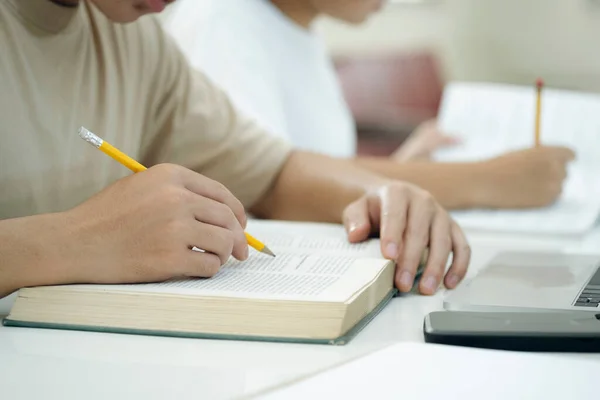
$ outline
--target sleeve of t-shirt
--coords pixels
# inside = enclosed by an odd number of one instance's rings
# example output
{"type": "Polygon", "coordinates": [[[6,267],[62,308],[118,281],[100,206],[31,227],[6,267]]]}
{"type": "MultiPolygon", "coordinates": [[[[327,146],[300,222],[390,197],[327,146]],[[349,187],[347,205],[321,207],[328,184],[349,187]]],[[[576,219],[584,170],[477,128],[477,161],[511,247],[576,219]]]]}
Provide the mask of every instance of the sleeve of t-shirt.
{"type": "Polygon", "coordinates": [[[144,162],[150,165],[167,162],[185,166],[223,184],[247,207],[251,207],[271,186],[284,164],[291,150],[291,145],[283,139],[271,134],[236,109],[226,94],[201,72],[193,69],[178,48],[166,34],[160,34],[158,40],[158,66],[154,82],[156,93],[149,111],[155,130],[149,133],[143,146],[144,162]]]}
{"type": "Polygon", "coordinates": [[[225,91],[239,110],[257,122],[271,133],[289,139],[280,86],[276,69],[272,62],[278,55],[272,53],[272,49],[267,49],[255,34],[259,29],[251,24],[255,23],[250,16],[240,15],[242,11],[224,7],[225,12],[218,6],[216,12],[210,8],[197,11],[190,9],[191,4],[186,2],[166,27],[175,39],[192,65],[201,70],[217,85],[225,91]],[[200,15],[203,11],[207,15],[200,15]],[[193,25],[190,20],[195,20],[193,25]]]}

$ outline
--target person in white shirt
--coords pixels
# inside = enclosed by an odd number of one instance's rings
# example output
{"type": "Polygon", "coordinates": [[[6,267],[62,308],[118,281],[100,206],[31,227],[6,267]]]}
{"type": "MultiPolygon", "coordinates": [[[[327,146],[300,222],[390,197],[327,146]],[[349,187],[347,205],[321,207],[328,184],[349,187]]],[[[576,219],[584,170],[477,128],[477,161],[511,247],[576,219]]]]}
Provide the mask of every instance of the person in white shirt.
{"type": "Polygon", "coordinates": [[[566,164],[575,156],[571,150],[560,147],[539,147],[511,153],[477,163],[458,163],[414,162],[429,158],[430,153],[440,146],[453,144],[453,138],[439,131],[434,121],[428,121],[417,128],[404,144],[389,157],[358,157],[355,125],[325,45],[315,31],[314,24],[318,17],[325,15],[353,24],[361,23],[381,8],[383,0],[180,0],[163,21],[163,26],[173,36],[193,65],[203,70],[214,82],[228,93],[236,107],[274,134],[282,136],[300,149],[354,160],[363,167],[387,176],[416,184],[429,191],[448,209],[460,209],[480,207],[499,208],[521,208],[545,206],[555,201],[560,194],[566,173],[566,164]]]}

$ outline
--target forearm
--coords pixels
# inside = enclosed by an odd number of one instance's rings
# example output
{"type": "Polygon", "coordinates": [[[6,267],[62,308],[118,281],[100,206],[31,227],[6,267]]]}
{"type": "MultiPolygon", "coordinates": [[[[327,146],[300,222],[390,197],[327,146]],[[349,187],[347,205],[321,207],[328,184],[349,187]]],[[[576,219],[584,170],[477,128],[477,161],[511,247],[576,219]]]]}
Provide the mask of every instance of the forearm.
{"type": "Polygon", "coordinates": [[[60,229],[61,223],[56,223],[57,213],[37,216],[9,219],[0,221],[0,298],[13,292],[21,287],[43,285],[59,283],[66,283],[70,281],[68,274],[64,267],[68,264],[66,259],[61,260],[60,254],[62,246],[58,245],[53,245],[61,242],[64,232],[68,227],[64,226],[60,229]]]}
{"type": "Polygon", "coordinates": [[[291,155],[268,194],[251,210],[256,216],[272,219],[296,220],[341,223],[343,211],[347,205],[354,201],[369,191],[374,189],[389,181],[389,179],[360,167],[350,160],[338,159],[312,153],[297,151],[291,155]]]}
{"type": "Polygon", "coordinates": [[[398,163],[385,158],[371,157],[359,157],[355,159],[357,165],[390,178],[408,182],[416,185],[430,192],[444,208],[451,210],[478,207],[485,207],[487,202],[485,198],[485,188],[489,183],[485,178],[484,167],[477,163],[446,163],[414,162],[398,163]]]}

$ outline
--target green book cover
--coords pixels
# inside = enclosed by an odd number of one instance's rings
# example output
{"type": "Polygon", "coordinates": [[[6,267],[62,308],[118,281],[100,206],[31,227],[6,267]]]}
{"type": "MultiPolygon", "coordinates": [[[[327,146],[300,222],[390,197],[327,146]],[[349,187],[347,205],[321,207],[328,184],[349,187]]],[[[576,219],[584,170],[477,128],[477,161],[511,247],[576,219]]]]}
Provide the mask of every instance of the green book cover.
{"type": "Polygon", "coordinates": [[[397,293],[397,289],[392,289],[384,298],[373,310],[359,321],[356,325],[343,335],[337,338],[325,339],[297,338],[290,338],[238,335],[226,335],[199,333],[146,330],[122,329],[120,328],[68,325],[64,324],[42,323],[15,320],[8,317],[3,319],[3,325],[9,327],[38,328],[98,332],[139,335],[145,335],[204,339],[227,340],[260,341],[269,342],[305,343],[310,344],[345,345],[350,341],[372,321],[386,306],[397,293]]]}

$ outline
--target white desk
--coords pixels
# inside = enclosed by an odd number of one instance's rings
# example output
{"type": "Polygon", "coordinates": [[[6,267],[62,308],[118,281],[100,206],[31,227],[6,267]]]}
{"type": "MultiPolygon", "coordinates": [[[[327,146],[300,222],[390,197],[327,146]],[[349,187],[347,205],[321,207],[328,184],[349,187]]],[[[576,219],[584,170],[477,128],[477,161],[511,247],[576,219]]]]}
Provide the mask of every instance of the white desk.
{"type": "MultiPolygon", "coordinates": [[[[442,292],[432,297],[412,295],[396,299],[347,346],[304,345],[184,339],[0,327],[0,397],[7,399],[117,399],[223,399],[244,397],[286,381],[330,367],[397,342],[406,341],[423,341],[422,320],[427,313],[442,308],[442,292]]],[[[500,249],[560,249],[568,251],[592,251],[600,241],[600,227],[583,239],[548,239],[472,234],[469,238],[473,246],[473,258],[469,275],[473,274],[500,249]]],[[[0,307],[0,316],[7,309],[6,301],[0,307]]],[[[594,355],[579,355],[576,357],[597,357],[594,355]]]]}

